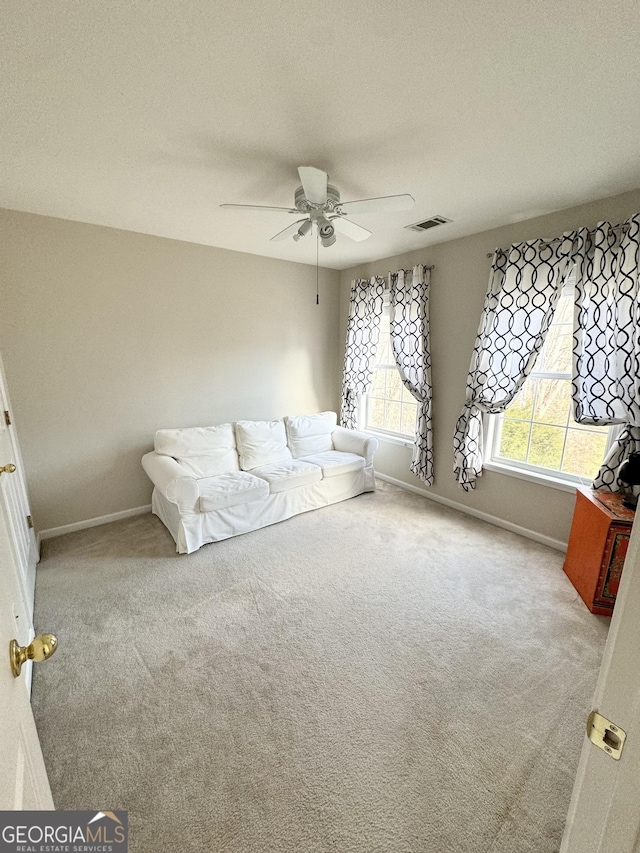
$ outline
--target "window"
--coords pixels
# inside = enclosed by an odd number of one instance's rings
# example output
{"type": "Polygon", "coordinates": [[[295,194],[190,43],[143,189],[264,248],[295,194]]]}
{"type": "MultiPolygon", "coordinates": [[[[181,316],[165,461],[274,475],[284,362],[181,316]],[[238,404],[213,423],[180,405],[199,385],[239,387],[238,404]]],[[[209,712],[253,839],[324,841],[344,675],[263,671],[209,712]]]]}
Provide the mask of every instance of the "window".
{"type": "Polygon", "coordinates": [[[610,428],[578,424],[573,420],[571,392],[572,346],[574,283],[571,278],[563,289],[545,343],[534,368],[515,399],[504,414],[493,416],[489,434],[491,461],[526,472],[546,474],[573,483],[594,479],[608,447],[610,428]]]}
{"type": "Polygon", "coordinates": [[[418,403],[404,385],[396,365],[391,342],[390,329],[390,314],[389,295],[385,294],[383,311],[380,323],[380,333],[371,388],[368,394],[363,395],[361,417],[365,429],[398,437],[414,439],[418,409],[418,403]]]}

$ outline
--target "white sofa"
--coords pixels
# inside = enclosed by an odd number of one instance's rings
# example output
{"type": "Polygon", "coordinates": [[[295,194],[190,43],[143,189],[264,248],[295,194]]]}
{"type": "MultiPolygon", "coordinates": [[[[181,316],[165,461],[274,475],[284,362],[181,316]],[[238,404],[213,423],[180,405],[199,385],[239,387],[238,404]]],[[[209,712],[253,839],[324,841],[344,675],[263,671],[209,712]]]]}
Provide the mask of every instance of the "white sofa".
{"type": "Polygon", "coordinates": [[[191,553],[207,543],[218,541],[281,521],[303,512],[319,508],[375,489],[373,458],[379,442],[373,437],[338,426],[335,412],[322,412],[314,415],[290,416],[276,421],[240,421],[216,426],[158,430],[155,436],[154,450],[143,457],[141,464],[153,483],[152,510],[162,521],[173,536],[179,553],[191,553]]]}

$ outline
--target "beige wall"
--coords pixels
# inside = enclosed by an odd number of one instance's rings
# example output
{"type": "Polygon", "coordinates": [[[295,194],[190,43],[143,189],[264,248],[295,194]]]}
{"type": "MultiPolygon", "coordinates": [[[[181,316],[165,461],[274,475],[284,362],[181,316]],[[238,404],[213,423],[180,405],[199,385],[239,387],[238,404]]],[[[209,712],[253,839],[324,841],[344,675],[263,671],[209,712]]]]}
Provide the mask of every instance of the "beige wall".
{"type": "MultiPolygon", "coordinates": [[[[216,423],[241,418],[265,418],[338,407],[350,281],[357,276],[366,277],[422,262],[434,264],[431,308],[436,482],[431,493],[563,542],[567,538],[573,507],[573,495],[486,470],[474,493],[465,494],[455,483],[452,471],[452,433],[463,403],[466,377],[491,265],[485,253],[519,240],[554,236],[567,229],[607,219],[617,222],[640,210],[640,190],[343,271],[320,270],[320,306],[315,305],[315,267],[51,218],[0,210],[2,310],[0,314],[0,343],[27,474],[36,526],[43,530],[148,504],[151,488],[138,460],[151,447],[153,432],[160,427],[216,423]]],[[[377,456],[377,470],[421,489],[421,483],[409,471],[410,449],[386,443],[377,456]]]]}
{"type": "MultiPolygon", "coordinates": [[[[528,529],[555,540],[566,541],[573,511],[574,498],[572,494],[489,471],[484,472],[474,492],[467,494],[454,481],[452,437],[464,400],[466,378],[487,287],[491,261],[485,255],[498,247],[507,247],[515,241],[555,236],[581,225],[592,227],[600,220],[619,222],[640,210],[640,189],[589,204],[499,228],[409,253],[344,270],[341,275],[341,330],[345,336],[350,283],[354,278],[384,275],[401,267],[408,268],[417,263],[433,264],[430,313],[433,395],[435,484],[431,491],[435,495],[528,529]]],[[[376,467],[380,472],[417,487],[422,487],[421,482],[409,472],[411,450],[401,446],[385,444],[377,454],[376,467]]]]}
{"type": "Polygon", "coordinates": [[[338,407],[342,341],[339,325],[339,273],[320,269],[320,304],[316,306],[316,271],[314,267],[57,219],[0,210],[2,306],[0,314],[0,344],[27,475],[36,528],[44,530],[149,504],[151,488],[139,460],[151,446],[157,428],[212,424],[244,418],[265,419],[338,407]]]}

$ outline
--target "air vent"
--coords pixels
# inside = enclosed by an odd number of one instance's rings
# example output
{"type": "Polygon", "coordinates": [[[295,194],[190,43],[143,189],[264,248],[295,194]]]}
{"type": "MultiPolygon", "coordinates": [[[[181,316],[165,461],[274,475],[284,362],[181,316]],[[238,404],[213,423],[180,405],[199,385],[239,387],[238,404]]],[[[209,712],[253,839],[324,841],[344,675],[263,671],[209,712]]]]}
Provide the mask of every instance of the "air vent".
{"type": "Polygon", "coordinates": [[[421,232],[452,221],[442,216],[436,215],[418,223],[417,223],[405,227],[416,232],[421,232]]]}

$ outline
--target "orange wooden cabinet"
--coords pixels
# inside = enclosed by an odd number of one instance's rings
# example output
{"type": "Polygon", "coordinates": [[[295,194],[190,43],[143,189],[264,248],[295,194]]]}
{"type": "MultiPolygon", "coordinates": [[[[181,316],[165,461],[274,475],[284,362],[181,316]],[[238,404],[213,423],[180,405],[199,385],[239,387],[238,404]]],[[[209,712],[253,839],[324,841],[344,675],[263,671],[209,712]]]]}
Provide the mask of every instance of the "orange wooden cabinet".
{"type": "Polygon", "coordinates": [[[564,568],[565,572],[591,612],[604,615],[612,615],[635,513],[622,505],[622,494],[610,492],[579,488],[576,495],[576,502],[564,568]]]}

